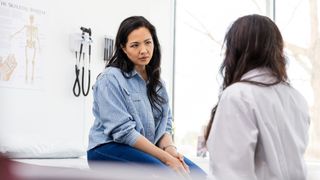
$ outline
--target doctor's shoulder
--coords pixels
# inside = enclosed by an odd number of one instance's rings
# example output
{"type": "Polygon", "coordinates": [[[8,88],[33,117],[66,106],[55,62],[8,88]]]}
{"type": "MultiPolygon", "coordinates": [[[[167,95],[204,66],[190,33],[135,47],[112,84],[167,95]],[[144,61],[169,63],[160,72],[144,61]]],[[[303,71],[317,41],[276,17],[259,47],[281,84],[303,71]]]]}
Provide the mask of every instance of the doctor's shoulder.
{"type": "Polygon", "coordinates": [[[305,97],[304,95],[303,97],[303,94],[293,87],[292,86],[288,86],[286,87],[290,89],[291,96],[295,98],[297,106],[298,104],[300,108],[300,109],[306,111],[304,112],[309,112],[309,106],[307,101],[305,97]]]}
{"type": "Polygon", "coordinates": [[[233,99],[247,99],[245,100],[253,99],[253,95],[255,90],[254,86],[257,86],[252,84],[243,82],[238,82],[229,86],[225,89],[223,91],[221,95],[221,99],[226,99],[224,98],[233,99]]]}

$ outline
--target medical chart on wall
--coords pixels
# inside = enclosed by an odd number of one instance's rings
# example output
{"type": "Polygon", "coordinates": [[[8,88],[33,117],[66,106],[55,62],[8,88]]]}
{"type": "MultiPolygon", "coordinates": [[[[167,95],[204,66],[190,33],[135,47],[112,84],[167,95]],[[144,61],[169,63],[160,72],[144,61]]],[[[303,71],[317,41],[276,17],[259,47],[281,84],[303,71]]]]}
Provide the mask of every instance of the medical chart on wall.
{"type": "Polygon", "coordinates": [[[0,0],[0,87],[2,87],[32,89],[40,89],[43,81],[43,66],[45,59],[42,52],[45,46],[45,38],[46,36],[45,32],[46,12],[46,8],[40,4],[30,1],[31,0],[17,1],[12,0],[4,1],[0,0]]]}

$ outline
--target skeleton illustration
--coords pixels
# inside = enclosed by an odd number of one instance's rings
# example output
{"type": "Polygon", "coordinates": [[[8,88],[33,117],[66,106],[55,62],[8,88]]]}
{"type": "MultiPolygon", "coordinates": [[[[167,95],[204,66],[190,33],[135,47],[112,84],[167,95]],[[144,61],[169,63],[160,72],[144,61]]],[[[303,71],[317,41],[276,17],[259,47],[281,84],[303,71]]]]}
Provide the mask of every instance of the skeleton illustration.
{"type": "Polygon", "coordinates": [[[26,36],[25,55],[26,64],[25,75],[25,79],[27,83],[29,79],[29,64],[31,58],[32,67],[30,68],[32,69],[31,74],[31,82],[35,81],[34,80],[36,56],[37,50],[36,45],[38,44],[40,50],[39,40],[38,33],[38,29],[34,24],[34,16],[32,15],[30,15],[28,24],[25,25],[19,30],[13,34],[12,33],[11,38],[18,34],[24,30],[26,31],[26,36]]]}

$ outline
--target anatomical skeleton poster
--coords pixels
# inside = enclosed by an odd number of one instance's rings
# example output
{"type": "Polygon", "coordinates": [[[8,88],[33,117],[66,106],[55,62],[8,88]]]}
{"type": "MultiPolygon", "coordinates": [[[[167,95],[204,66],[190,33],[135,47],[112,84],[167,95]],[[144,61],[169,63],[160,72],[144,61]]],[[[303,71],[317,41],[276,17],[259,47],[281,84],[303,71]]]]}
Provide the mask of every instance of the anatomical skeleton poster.
{"type": "Polygon", "coordinates": [[[0,87],[2,87],[32,89],[40,89],[43,79],[43,65],[45,60],[42,53],[45,46],[45,33],[46,11],[44,7],[33,1],[18,1],[11,0],[7,1],[0,1],[0,87]]]}

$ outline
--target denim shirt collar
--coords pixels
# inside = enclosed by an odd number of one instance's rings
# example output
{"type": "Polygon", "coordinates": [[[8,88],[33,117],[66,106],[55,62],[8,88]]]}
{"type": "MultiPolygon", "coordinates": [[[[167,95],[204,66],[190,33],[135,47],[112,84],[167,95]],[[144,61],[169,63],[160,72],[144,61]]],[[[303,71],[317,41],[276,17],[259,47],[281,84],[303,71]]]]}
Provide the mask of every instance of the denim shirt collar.
{"type": "Polygon", "coordinates": [[[125,72],[123,71],[124,74],[128,77],[133,77],[139,73],[134,69],[133,70],[129,72],[125,72]]]}
{"type": "Polygon", "coordinates": [[[128,77],[133,77],[137,76],[142,80],[146,82],[146,84],[150,83],[149,82],[149,78],[147,81],[145,81],[142,77],[136,70],[137,69],[132,68],[134,69],[132,71],[127,73],[128,72],[124,72],[124,74],[128,77]]]}

